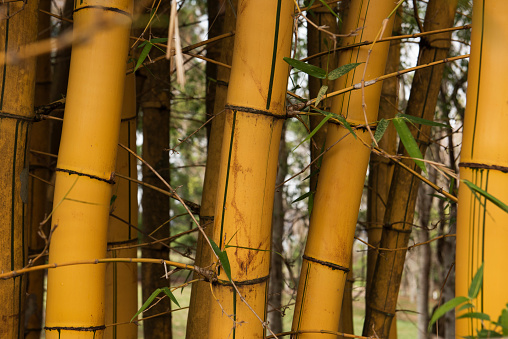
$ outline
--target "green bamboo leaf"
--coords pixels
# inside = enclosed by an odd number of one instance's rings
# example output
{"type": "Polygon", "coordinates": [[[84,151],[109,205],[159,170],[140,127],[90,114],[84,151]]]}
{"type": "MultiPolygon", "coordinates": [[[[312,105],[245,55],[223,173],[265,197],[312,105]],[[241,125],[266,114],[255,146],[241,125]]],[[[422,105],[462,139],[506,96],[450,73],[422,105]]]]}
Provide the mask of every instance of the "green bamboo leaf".
{"type": "Polygon", "coordinates": [[[155,39],[150,39],[150,43],[163,43],[168,41],[168,38],[153,38],[155,39]]]}
{"type": "Polygon", "coordinates": [[[149,43],[147,43],[144,47],[140,55],[135,67],[134,72],[138,69],[147,57],[153,45],[149,43]]]}
{"type": "Polygon", "coordinates": [[[168,287],[165,287],[161,290],[179,307],[181,307],[178,302],[177,300],[171,291],[168,287]]]}
{"type": "MultiPolygon", "coordinates": [[[[334,113],[321,110],[317,108],[314,108],[316,111],[326,116],[331,115],[332,118],[338,120],[355,138],[356,139],[357,138],[356,134],[347,121],[342,115],[339,115],[334,113]]],[[[322,159],[322,158],[323,157],[319,158],[322,159]]]]}
{"type": "Polygon", "coordinates": [[[282,58],[290,65],[295,68],[311,76],[321,79],[325,79],[326,77],[326,71],[316,66],[294,59],[286,57],[282,58]]]}
{"type": "Polygon", "coordinates": [[[389,125],[389,121],[385,119],[381,119],[380,121],[379,119],[374,135],[374,137],[377,143],[380,141],[387,129],[389,125]]]}
{"type": "Polygon", "coordinates": [[[500,208],[506,212],[508,212],[508,205],[507,205],[487,192],[471,182],[469,180],[463,179],[464,180],[460,180],[467,185],[471,190],[472,191],[480,194],[500,208]]]}
{"type": "Polygon", "coordinates": [[[476,298],[482,286],[483,282],[483,271],[484,265],[482,262],[482,264],[477,271],[473,279],[469,288],[468,295],[469,298],[472,299],[476,298]]]}
{"type": "Polygon", "coordinates": [[[162,289],[159,288],[155,290],[151,295],[145,302],[141,307],[131,319],[130,322],[131,322],[141,313],[146,309],[148,308],[155,298],[159,295],[162,290],[162,289]]]}
{"type": "Polygon", "coordinates": [[[312,191],[310,191],[306,193],[297,198],[296,200],[292,201],[292,204],[299,201],[303,200],[308,197],[312,194],[312,191]]]}
{"type": "Polygon", "coordinates": [[[426,125],[433,126],[449,128],[450,126],[446,124],[436,122],[418,117],[413,116],[401,113],[399,113],[395,116],[398,117],[403,118],[413,123],[426,125]]]}
{"type": "Polygon", "coordinates": [[[333,10],[324,0],[320,0],[321,3],[336,17],[339,21],[340,23],[341,19],[340,18],[333,10]]]}
{"type": "Polygon", "coordinates": [[[498,319],[497,325],[501,327],[503,335],[507,336],[508,334],[508,303],[506,308],[502,310],[501,314],[498,319]]]}
{"type": "Polygon", "coordinates": [[[436,309],[436,310],[432,316],[431,321],[430,319],[428,330],[431,331],[432,325],[440,318],[449,311],[455,308],[461,304],[469,301],[470,299],[464,296],[460,296],[450,300],[436,309]]]}
{"type": "Polygon", "coordinates": [[[314,198],[315,194],[313,193],[312,193],[309,198],[308,205],[309,213],[309,217],[312,213],[314,201],[314,198]]]}
{"type": "Polygon", "coordinates": [[[316,101],[314,105],[317,106],[320,102],[327,91],[329,86],[323,85],[320,89],[317,96],[316,101]]]}
{"type": "Polygon", "coordinates": [[[487,314],[479,312],[471,312],[463,314],[462,315],[457,317],[457,319],[467,318],[474,319],[485,320],[490,321],[490,316],[487,314]]]}
{"type": "Polygon", "coordinates": [[[502,338],[503,336],[503,335],[493,330],[481,329],[482,330],[477,330],[477,338],[502,338]]]}
{"type": "Polygon", "coordinates": [[[333,116],[330,115],[326,115],[321,121],[309,135],[295,147],[292,151],[293,152],[302,144],[314,136],[321,127],[333,116]]]}
{"type": "Polygon", "coordinates": [[[230,281],[232,281],[231,270],[231,268],[227,253],[225,252],[227,251],[222,251],[218,256],[221,262],[223,269],[224,267],[224,272],[225,272],[230,281]]]}
{"type": "Polygon", "coordinates": [[[408,152],[418,166],[422,169],[425,174],[427,174],[427,171],[424,162],[417,159],[424,159],[419,148],[411,132],[407,126],[403,118],[394,118],[392,120],[395,127],[399,136],[401,141],[408,152]]]}
{"type": "Polygon", "coordinates": [[[352,64],[347,64],[339,67],[329,72],[328,77],[329,80],[334,80],[346,74],[361,64],[362,63],[350,63],[352,64]]]}
{"type": "Polygon", "coordinates": [[[461,306],[456,310],[460,311],[466,309],[473,308],[474,310],[475,306],[474,305],[470,303],[467,303],[461,306]]]}

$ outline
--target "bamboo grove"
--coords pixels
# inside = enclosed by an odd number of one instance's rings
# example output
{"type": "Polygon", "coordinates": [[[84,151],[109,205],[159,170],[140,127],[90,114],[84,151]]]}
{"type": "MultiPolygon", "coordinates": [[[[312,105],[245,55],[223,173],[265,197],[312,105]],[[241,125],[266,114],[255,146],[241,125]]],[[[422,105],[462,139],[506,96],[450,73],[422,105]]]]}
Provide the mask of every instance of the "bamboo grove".
{"type": "Polygon", "coordinates": [[[508,160],[506,75],[507,4],[505,0],[180,0],[7,0],[0,3],[0,231],[1,257],[0,288],[0,338],[210,338],[431,338],[486,338],[508,336],[508,294],[501,269],[508,237],[508,160]]]}

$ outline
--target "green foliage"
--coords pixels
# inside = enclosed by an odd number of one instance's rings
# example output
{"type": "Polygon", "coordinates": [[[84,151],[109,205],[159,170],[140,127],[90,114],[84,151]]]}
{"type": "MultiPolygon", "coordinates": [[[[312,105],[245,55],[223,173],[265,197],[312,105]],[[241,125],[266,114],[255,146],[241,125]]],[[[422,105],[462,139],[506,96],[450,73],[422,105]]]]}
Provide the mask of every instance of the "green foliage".
{"type": "Polygon", "coordinates": [[[423,172],[427,174],[427,170],[426,170],[424,162],[417,159],[423,159],[422,154],[411,132],[405,122],[404,118],[396,117],[392,121],[396,129],[401,141],[406,149],[417,165],[421,168],[423,172]]]}
{"type": "Polygon", "coordinates": [[[507,205],[486,191],[482,189],[473,183],[465,179],[461,181],[466,184],[468,187],[473,193],[478,200],[482,203],[478,195],[482,196],[506,212],[508,212],[508,205],[507,205]]]}
{"type": "Polygon", "coordinates": [[[477,330],[476,335],[465,336],[466,339],[493,338],[499,338],[508,335],[508,303],[502,311],[497,321],[492,321],[489,315],[482,312],[477,312],[473,303],[482,288],[483,282],[484,265],[482,264],[473,278],[468,291],[468,296],[460,296],[450,300],[446,303],[437,308],[432,317],[429,324],[429,332],[433,324],[446,313],[451,310],[456,308],[460,311],[465,309],[472,310],[456,318],[458,319],[476,319],[482,323],[482,328],[477,330]],[[485,321],[489,321],[494,327],[490,329],[485,328],[486,326],[485,321]]]}
{"type": "Polygon", "coordinates": [[[218,257],[223,268],[227,276],[230,281],[232,280],[231,273],[231,268],[228,256],[225,250],[221,251],[217,244],[210,238],[209,238],[212,248],[214,252],[218,257]]]}
{"type": "Polygon", "coordinates": [[[158,295],[162,292],[167,296],[179,307],[181,307],[180,306],[177,300],[171,291],[168,287],[163,287],[165,288],[160,288],[156,289],[144,303],[141,307],[131,319],[130,322],[131,322],[141,313],[147,309],[158,295]]]}

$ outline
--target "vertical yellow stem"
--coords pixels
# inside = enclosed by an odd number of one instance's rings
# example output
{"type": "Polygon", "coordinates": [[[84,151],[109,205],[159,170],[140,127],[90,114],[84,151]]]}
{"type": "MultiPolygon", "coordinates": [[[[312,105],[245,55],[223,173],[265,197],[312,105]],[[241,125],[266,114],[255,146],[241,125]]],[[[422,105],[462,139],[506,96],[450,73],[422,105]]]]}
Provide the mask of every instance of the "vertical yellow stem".
{"type": "MultiPolygon", "coordinates": [[[[353,240],[370,151],[361,141],[356,139],[346,129],[330,122],[326,142],[327,149],[338,142],[324,157],[321,169],[304,257],[293,321],[293,330],[310,330],[321,329],[334,331],[338,330],[344,286],[349,269],[353,240]]],[[[344,25],[344,32],[348,33],[360,27],[364,27],[354,36],[344,40],[346,44],[366,40],[373,40],[381,28],[383,21],[393,9],[395,5],[392,0],[374,1],[353,1],[344,25]]],[[[355,91],[335,98],[332,102],[332,112],[343,115],[352,124],[365,124],[365,119],[362,104],[362,91],[355,91]]],[[[374,46],[365,75],[368,80],[384,73],[389,43],[378,44],[374,46]]],[[[381,83],[365,89],[366,115],[369,122],[375,121],[378,111],[381,83]]],[[[362,47],[340,54],[338,66],[354,62],[366,62],[369,47],[362,47]]],[[[360,82],[364,73],[365,63],[336,81],[335,88],[337,90],[360,82]]],[[[369,144],[371,135],[363,129],[358,129],[355,134],[369,144]]],[[[298,338],[331,338],[335,335],[311,334],[300,334],[298,338]]],[[[392,19],[385,28],[385,36],[392,32],[392,19]]]]}
{"type": "Polygon", "coordinates": [[[292,25],[293,2],[289,0],[241,0],[238,5],[234,55],[229,85],[224,133],[226,140],[223,144],[215,214],[214,238],[216,243],[227,252],[231,266],[232,278],[245,298],[245,303],[231,286],[223,269],[220,270],[219,282],[213,285],[213,292],[218,299],[212,303],[208,338],[263,338],[265,331],[261,322],[247,306],[247,302],[262,320],[266,319],[266,303],[270,256],[272,211],[279,144],[285,109],[285,96],[289,66],[282,60],[290,53],[292,25]]]}
{"type": "MultiPolygon", "coordinates": [[[[504,57],[508,52],[508,45],[503,42],[508,34],[505,14],[508,10],[508,2],[501,0],[477,1],[473,2],[473,24],[468,81],[467,104],[465,115],[463,143],[460,167],[460,179],[468,180],[507,204],[508,202],[507,182],[508,178],[508,135],[505,128],[508,123],[508,104],[506,98],[508,67],[504,57]]],[[[460,183],[457,224],[456,289],[456,296],[467,295],[468,287],[480,265],[484,262],[484,270],[483,287],[475,303],[476,311],[485,313],[496,320],[508,301],[505,270],[499,268],[504,266],[508,252],[506,244],[508,237],[508,214],[478,194],[474,195],[465,184],[460,183]]],[[[482,327],[479,321],[462,319],[456,321],[456,338],[476,334],[476,330],[482,327]]]]}
{"type": "MultiPolygon", "coordinates": [[[[127,53],[133,0],[103,1],[80,0],[75,3],[74,28],[77,33],[89,32],[90,36],[84,41],[76,41],[73,47],[65,116],[58,159],[52,225],[53,231],[49,259],[50,263],[100,258],[104,258],[106,254],[106,239],[119,131],[120,119],[124,89],[127,53]]],[[[105,279],[105,265],[81,265],[71,267],[57,268],[48,273],[48,287],[46,317],[46,338],[103,338],[104,331],[105,279]]]]}
{"type": "MultiPolygon", "coordinates": [[[[28,133],[33,116],[35,73],[35,59],[30,59],[7,65],[0,66],[0,218],[0,246],[2,253],[0,260],[0,270],[5,271],[20,269],[27,264],[27,246],[28,237],[25,226],[25,211],[28,198],[28,186],[29,182],[27,154],[28,140],[28,133]]],[[[0,52],[16,54],[20,47],[36,40],[38,4],[35,0],[27,3],[19,2],[0,3],[0,52]]],[[[0,281],[0,336],[7,338],[24,338],[24,308],[26,280],[26,276],[20,276],[13,279],[0,281]]]]}
{"type": "MultiPolygon", "coordinates": [[[[212,121],[210,136],[207,153],[207,159],[200,213],[200,222],[208,237],[213,237],[214,219],[221,154],[225,117],[224,109],[225,109],[230,73],[230,69],[220,66],[217,71],[217,83],[215,93],[214,111],[215,117],[212,121]]],[[[212,299],[208,282],[200,281],[192,285],[189,313],[187,324],[186,338],[190,339],[206,337],[208,331],[209,315],[212,299]]],[[[214,258],[208,244],[201,233],[198,234],[195,265],[201,267],[205,267],[211,264],[214,258]]],[[[234,38],[230,37],[222,42],[223,47],[220,62],[230,65],[232,62],[234,42],[234,38]]],[[[235,30],[236,18],[230,5],[226,3],[226,11],[223,32],[229,32],[235,30]]],[[[231,0],[232,6],[237,9],[238,0],[231,0]]]]}
{"type": "MultiPolygon", "coordinates": [[[[137,186],[134,182],[119,179],[113,189],[113,196],[114,200],[110,208],[112,215],[109,220],[108,239],[108,245],[112,248],[108,253],[108,257],[136,258],[137,254],[137,248],[115,250],[115,247],[123,247],[137,244],[137,230],[129,225],[137,226],[138,215],[137,194],[137,186]]],[[[129,263],[108,263],[106,267],[106,324],[129,322],[137,310],[137,266],[129,263]]],[[[121,119],[119,142],[132,150],[136,153],[136,99],[135,76],[132,72],[126,76],[126,80],[121,119]]],[[[125,176],[133,178],[137,177],[136,159],[132,158],[124,149],[118,148],[116,172],[125,176]]],[[[133,323],[105,328],[105,338],[132,339],[137,338],[138,326],[133,323]]]]}

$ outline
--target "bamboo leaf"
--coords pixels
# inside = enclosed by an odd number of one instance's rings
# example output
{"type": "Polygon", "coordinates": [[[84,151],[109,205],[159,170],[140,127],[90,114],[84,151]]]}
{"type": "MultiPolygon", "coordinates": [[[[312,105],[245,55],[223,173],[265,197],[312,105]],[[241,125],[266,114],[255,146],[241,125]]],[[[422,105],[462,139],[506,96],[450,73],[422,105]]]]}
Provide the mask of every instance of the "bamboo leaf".
{"type": "Polygon", "coordinates": [[[331,115],[332,118],[338,120],[355,138],[356,139],[357,138],[356,134],[347,121],[343,116],[330,112],[324,111],[317,108],[314,108],[316,111],[326,116],[331,115]]]}
{"type": "Polygon", "coordinates": [[[503,335],[493,330],[481,329],[482,330],[477,330],[477,338],[502,338],[503,336],[503,335]]]}
{"type": "Polygon", "coordinates": [[[474,319],[485,320],[490,321],[490,316],[487,314],[479,312],[469,312],[457,317],[457,319],[467,318],[474,319]]]}
{"type": "Polygon", "coordinates": [[[399,136],[401,141],[408,152],[418,166],[422,169],[425,174],[427,174],[427,170],[423,161],[417,159],[424,159],[419,148],[411,132],[407,126],[403,118],[394,118],[392,120],[399,136]]]}
{"type": "Polygon", "coordinates": [[[463,305],[458,308],[458,311],[465,310],[463,309],[475,308],[475,306],[474,305],[470,303],[467,303],[463,305]]]}
{"type": "Polygon", "coordinates": [[[389,121],[385,119],[381,119],[378,123],[374,134],[374,137],[377,143],[381,140],[389,125],[389,121]]]}
{"type": "Polygon", "coordinates": [[[290,65],[295,68],[311,76],[321,79],[325,79],[326,77],[326,71],[316,66],[308,64],[298,60],[286,57],[282,58],[290,65]]]}
{"type": "Polygon", "coordinates": [[[218,256],[220,260],[226,274],[230,281],[232,281],[231,272],[231,268],[227,253],[225,252],[227,251],[222,251],[218,256]]]}
{"type": "Polygon", "coordinates": [[[399,113],[395,116],[398,117],[403,118],[413,123],[427,125],[432,126],[443,127],[447,128],[451,126],[441,123],[436,122],[418,117],[413,116],[401,113],[399,113]]]}
{"type": "Polygon", "coordinates": [[[352,64],[347,64],[339,67],[329,72],[328,77],[329,80],[334,80],[346,74],[361,64],[362,63],[350,63],[352,64]]]}
{"type": "Polygon", "coordinates": [[[333,10],[324,0],[320,0],[321,3],[336,17],[339,21],[340,23],[341,19],[340,18],[333,10]]]}
{"type": "Polygon", "coordinates": [[[482,286],[483,282],[483,271],[484,265],[482,262],[482,264],[477,271],[473,279],[469,288],[468,295],[469,298],[472,299],[476,298],[482,286]]]}
{"type": "Polygon", "coordinates": [[[480,194],[500,208],[506,212],[508,212],[508,205],[507,205],[487,192],[471,182],[469,180],[463,179],[464,180],[460,180],[465,183],[471,190],[472,191],[480,194]]]}
{"type": "Polygon", "coordinates": [[[153,301],[160,293],[163,290],[159,288],[154,291],[141,307],[131,319],[130,322],[131,322],[141,313],[146,309],[148,308],[148,307],[153,301]]]}
{"type": "Polygon", "coordinates": [[[327,91],[329,86],[323,85],[320,89],[317,96],[315,104],[316,107],[320,102],[327,91]]]}
{"type": "Polygon", "coordinates": [[[149,43],[147,43],[144,47],[139,57],[135,67],[134,72],[138,69],[147,57],[153,45],[149,43]]]}
{"type": "Polygon", "coordinates": [[[292,201],[292,204],[299,201],[303,200],[308,197],[312,194],[312,191],[310,191],[306,193],[297,198],[296,200],[292,201]]]}
{"type": "Polygon", "coordinates": [[[181,307],[178,302],[177,300],[171,291],[168,287],[165,287],[161,290],[179,307],[181,307]]]}
{"type": "Polygon", "coordinates": [[[302,144],[314,136],[321,127],[333,116],[330,115],[326,115],[321,121],[309,135],[295,147],[292,151],[293,152],[302,144]]]}
{"type": "Polygon", "coordinates": [[[498,319],[497,325],[501,327],[503,335],[508,335],[508,303],[506,308],[502,310],[501,314],[498,319]]]}
{"type": "Polygon", "coordinates": [[[461,304],[469,301],[470,299],[464,296],[460,296],[450,300],[436,309],[436,310],[432,316],[431,321],[430,319],[428,330],[430,331],[432,327],[433,324],[440,318],[449,311],[455,308],[461,304]]]}

